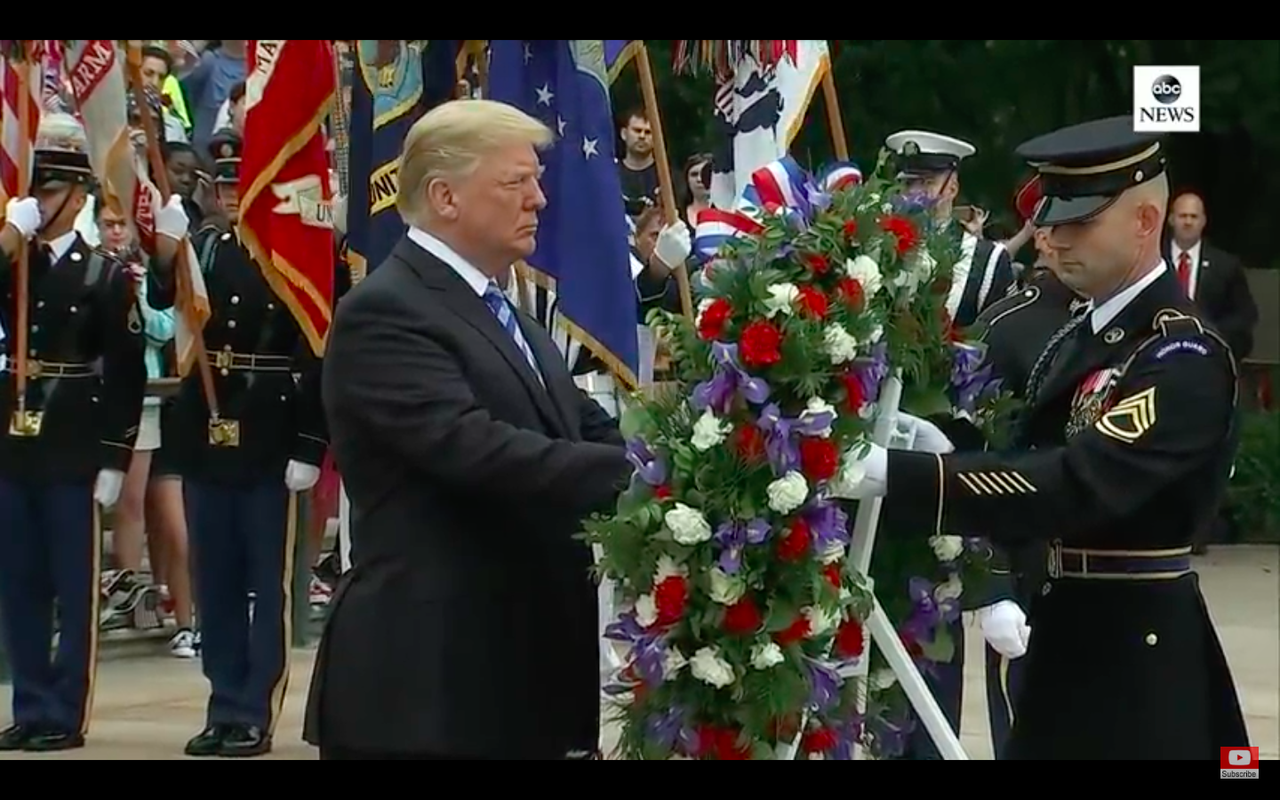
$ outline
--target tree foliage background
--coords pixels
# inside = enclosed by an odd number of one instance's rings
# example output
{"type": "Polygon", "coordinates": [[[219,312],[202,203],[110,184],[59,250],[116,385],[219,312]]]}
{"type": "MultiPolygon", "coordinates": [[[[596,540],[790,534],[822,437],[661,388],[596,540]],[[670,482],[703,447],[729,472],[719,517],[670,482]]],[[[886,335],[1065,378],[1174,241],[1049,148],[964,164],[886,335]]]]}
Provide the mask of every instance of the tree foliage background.
{"type": "MultiPolygon", "coordinates": [[[[852,158],[865,169],[871,169],[886,135],[902,128],[932,129],[969,140],[979,149],[963,171],[963,199],[990,209],[992,222],[1014,226],[1013,192],[1027,171],[1012,151],[1023,141],[1064,125],[1132,111],[1132,67],[1136,64],[1200,65],[1202,132],[1170,136],[1170,175],[1175,189],[1195,189],[1205,196],[1209,220],[1208,236],[1243,258],[1249,267],[1280,267],[1280,255],[1272,243],[1276,215],[1280,213],[1280,40],[1232,40],[831,40],[835,80],[852,158]]],[[[709,77],[671,74],[671,40],[649,40],[669,153],[675,169],[689,154],[708,149],[715,135],[710,111],[713,83],[709,77]]],[[[792,147],[792,154],[806,166],[818,167],[832,158],[831,140],[820,93],[810,109],[808,123],[792,147]]],[[[614,90],[618,111],[641,103],[634,71],[627,72],[614,90]]]]}

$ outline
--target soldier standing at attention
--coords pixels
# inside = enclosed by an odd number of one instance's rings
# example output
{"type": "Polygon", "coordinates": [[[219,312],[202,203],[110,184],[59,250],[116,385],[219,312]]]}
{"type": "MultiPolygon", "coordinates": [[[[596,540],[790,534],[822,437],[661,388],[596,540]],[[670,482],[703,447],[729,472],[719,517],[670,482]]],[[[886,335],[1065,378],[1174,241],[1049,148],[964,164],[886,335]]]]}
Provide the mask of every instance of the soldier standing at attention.
{"type": "MultiPolygon", "coordinates": [[[[72,225],[86,203],[92,178],[83,127],[68,114],[49,114],[42,120],[35,145],[33,197],[9,200],[0,237],[0,323],[1,338],[0,417],[0,603],[13,670],[13,725],[0,732],[0,751],[53,752],[83,747],[91,713],[96,668],[101,547],[100,508],[116,503],[133,455],[146,381],[142,319],[134,295],[136,278],[116,259],[87,245],[72,225]],[[24,241],[28,249],[27,352],[16,352],[17,257],[24,241]],[[20,406],[16,391],[18,370],[26,370],[25,405],[20,406]],[[60,633],[57,652],[50,660],[56,606],[60,633]]],[[[172,236],[174,208],[166,207],[157,214],[157,230],[172,236]]]]}
{"type": "MultiPolygon", "coordinates": [[[[204,673],[211,685],[206,728],[188,742],[184,752],[191,757],[247,758],[268,754],[283,703],[289,667],[298,494],[314,487],[328,443],[319,389],[319,366],[288,308],[274,295],[235,231],[208,226],[198,232],[194,242],[205,278],[212,314],[204,332],[222,418],[213,421],[197,372],[187,378],[176,401],[173,424],[174,454],[182,473],[191,544],[204,673]]],[[[227,129],[211,140],[217,200],[228,224],[238,222],[240,137],[227,129]]],[[[166,275],[152,295],[156,305],[172,303],[172,276],[166,275]]]]}

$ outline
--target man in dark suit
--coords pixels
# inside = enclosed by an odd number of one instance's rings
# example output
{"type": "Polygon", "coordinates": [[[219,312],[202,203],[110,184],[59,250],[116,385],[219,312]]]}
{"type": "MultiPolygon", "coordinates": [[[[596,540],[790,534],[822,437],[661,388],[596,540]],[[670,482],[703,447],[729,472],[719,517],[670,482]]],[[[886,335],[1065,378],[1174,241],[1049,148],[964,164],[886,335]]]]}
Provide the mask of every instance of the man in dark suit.
{"type": "Polygon", "coordinates": [[[485,100],[460,100],[435,108],[412,127],[400,164],[398,206],[411,228],[388,258],[342,300],[330,336],[322,385],[333,450],[354,508],[353,568],[338,586],[312,681],[305,735],[325,760],[554,759],[593,757],[598,747],[599,697],[597,593],[590,576],[591,549],[574,538],[585,515],[610,508],[630,471],[615,423],[576,387],[551,339],[532,319],[515,310],[497,286],[511,264],[534,252],[539,210],[545,206],[537,151],[553,141],[547,127],[510,106],[485,100]]]}
{"type": "Polygon", "coordinates": [[[1198,194],[1189,191],[1179,194],[1171,204],[1168,220],[1170,235],[1164,246],[1164,259],[1174,270],[1187,293],[1230,346],[1237,361],[1247,358],[1253,346],[1253,333],[1258,317],[1257,307],[1250,291],[1244,269],[1239,259],[1206,241],[1203,236],[1207,220],[1204,202],[1198,194]]]}

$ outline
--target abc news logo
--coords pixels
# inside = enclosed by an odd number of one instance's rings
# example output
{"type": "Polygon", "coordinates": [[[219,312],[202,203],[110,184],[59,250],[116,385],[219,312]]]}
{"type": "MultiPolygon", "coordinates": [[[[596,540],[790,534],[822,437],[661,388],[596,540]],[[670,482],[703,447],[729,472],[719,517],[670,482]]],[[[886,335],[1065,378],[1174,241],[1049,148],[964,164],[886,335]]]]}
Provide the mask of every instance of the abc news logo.
{"type": "Polygon", "coordinates": [[[1199,67],[1134,67],[1134,132],[1162,133],[1173,132],[1199,132],[1200,126],[1199,89],[1199,67]]]}

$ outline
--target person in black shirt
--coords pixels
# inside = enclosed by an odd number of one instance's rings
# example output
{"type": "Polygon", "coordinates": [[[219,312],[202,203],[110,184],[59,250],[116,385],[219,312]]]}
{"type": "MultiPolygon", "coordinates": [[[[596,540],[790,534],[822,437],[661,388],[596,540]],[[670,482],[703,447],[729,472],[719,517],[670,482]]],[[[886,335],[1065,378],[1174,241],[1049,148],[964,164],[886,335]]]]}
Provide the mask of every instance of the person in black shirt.
{"type": "Polygon", "coordinates": [[[625,206],[629,216],[635,218],[647,208],[656,206],[658,202],[658,178],[653,150],[652,127],[644,110],[637,108],[628,113],[620,130],[624,153],[618,164],[625,206]]]}

